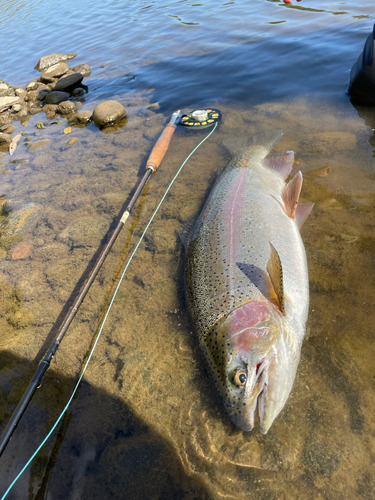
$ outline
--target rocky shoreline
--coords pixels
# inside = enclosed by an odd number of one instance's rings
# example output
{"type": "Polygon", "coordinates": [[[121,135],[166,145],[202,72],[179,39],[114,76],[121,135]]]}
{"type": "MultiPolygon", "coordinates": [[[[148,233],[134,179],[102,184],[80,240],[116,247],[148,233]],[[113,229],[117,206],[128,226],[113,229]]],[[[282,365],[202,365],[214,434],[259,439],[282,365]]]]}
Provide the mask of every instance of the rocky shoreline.
{"type": "Polygon", "coordinates": [[[29,82],[25,87],[11,85],[0,78],[0,146],[2,150],[9,150],[12,155],[12,134],[17,128],[14,122],[19,121],[23,126],[27,125],[30,116],[42,112],[46,113],[46,118],[50,120],[56,118],[58,114],[68,119],[69,125],[77,125],[84,126],[92,121],[100,128],[104,128],[118,122],[126,117],[126,111],[123,105],[117,101],[111,100],[100,103],[93,111],[78,110],[82,105],[82,99],[88,91],[88,87],[83,83],[83,79],[91,75],[91,67],[85,63],[76,65],[71,68],[66,62],[75,58],[78,54],[53,54],[40,58],[34,69],[42,74],[29,82]]]}

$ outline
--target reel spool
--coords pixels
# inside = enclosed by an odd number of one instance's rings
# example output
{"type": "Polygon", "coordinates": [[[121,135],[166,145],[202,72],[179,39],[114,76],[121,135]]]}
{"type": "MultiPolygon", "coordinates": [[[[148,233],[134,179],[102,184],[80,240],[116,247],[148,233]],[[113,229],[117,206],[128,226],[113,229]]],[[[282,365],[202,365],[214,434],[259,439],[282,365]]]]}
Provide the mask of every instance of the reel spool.
{"type": "Polygon", "coordinates": [[[179,124],[185,126],[189,128],[200,129],[209,127],[214,125],[220,119],[221,115],[220,111],[213,109],[200,109],[184,115],[180,119],[179,124]]]}

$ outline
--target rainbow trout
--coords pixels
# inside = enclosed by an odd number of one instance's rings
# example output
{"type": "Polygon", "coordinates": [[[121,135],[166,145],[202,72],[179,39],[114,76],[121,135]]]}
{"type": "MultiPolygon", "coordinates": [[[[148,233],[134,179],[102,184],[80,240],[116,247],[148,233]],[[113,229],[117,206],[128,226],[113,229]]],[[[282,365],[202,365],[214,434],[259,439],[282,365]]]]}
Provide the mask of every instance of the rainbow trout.
{"type": "Polygon", "coordinates": [[[289,151],[266,159],[268,153],[281,136],[281,132],[273,133],[254,144],[238,150],[215,184],[193,229],[189,244],[187,266],[187,291],[190,308],[216,385],[232,422],[247,432],[254,427],[255,414],[258,413],[261,433],[266,433],[285,404],[292,388],[298,366],[309,306],[308,273],[304,246],[299,231],[314,204],[297,204],[302,184],[302,175],[299,171],[287,185],[285,181],[292,169],[295,154],[289,151]]]}

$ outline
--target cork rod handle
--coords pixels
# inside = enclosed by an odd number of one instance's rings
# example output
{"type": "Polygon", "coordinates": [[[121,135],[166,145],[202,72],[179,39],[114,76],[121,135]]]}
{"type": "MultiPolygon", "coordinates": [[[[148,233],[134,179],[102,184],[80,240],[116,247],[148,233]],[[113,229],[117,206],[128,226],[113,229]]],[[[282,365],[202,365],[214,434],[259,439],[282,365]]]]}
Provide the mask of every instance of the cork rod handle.
{"type": "Polygon", "coordinates": [[[146,169],[151,168],[155,171],[159,166],[164,157],[169,145],[174,132],[176,128],[176,124],[168,123],[164,129],[157,142],[153,148],[149,158],[146,165],[146,169]]]}

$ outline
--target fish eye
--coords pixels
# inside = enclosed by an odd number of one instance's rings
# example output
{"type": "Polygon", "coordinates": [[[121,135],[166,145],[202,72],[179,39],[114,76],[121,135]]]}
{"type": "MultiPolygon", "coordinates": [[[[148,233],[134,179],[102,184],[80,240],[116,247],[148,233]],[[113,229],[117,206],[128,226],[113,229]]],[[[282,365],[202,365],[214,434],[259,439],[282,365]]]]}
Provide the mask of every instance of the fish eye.
{"type": "Polygon", "coordinates": [[[238,368],[232,372],[232,383],[235,385],[240,386],[244,386],[246,383],[247,379],[247,375],[246,370],[241,368],[238,368]]]}

